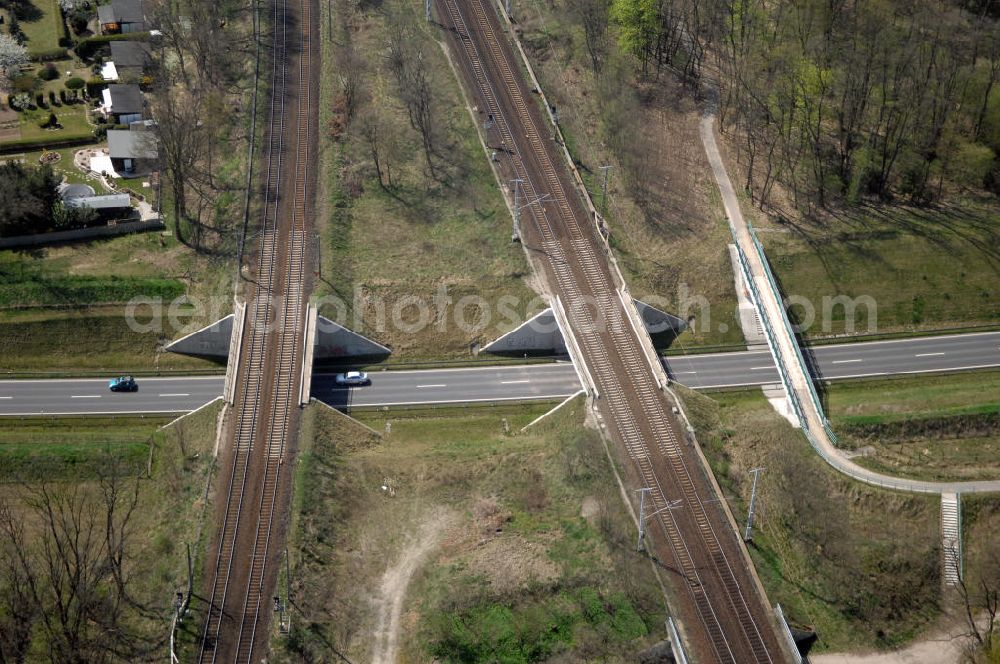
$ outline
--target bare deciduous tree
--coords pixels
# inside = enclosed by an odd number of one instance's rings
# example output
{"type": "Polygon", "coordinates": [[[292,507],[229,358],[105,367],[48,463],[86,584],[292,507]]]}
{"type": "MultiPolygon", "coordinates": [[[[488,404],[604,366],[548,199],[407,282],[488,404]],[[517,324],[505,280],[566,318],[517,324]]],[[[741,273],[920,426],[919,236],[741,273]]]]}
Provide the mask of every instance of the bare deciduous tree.
{"type": "MultiPolygon", "coordinates": [[[[970,588],[964,575],[958,574],[959,581],[956,589],[962,606],[968,630],[967,634],[973,643],[968,654],[969,662],[979,662],[982,654],[991,652],[997,644],[995,640],[997,618],[1000,613],[1000,556],[994,551],[983,566],[977,583],[970,588]]],[[[958,555],[950,555],[947,559],[959,561],[958,555]]]]}
{"type": "Polygon", "coordinates": [[[3,565],[0,569],[0,601],[7,609],[0,620],[0,656],[21,662],[29,650],[61,664],[78,664],[133,660],[150,654],[152,647],[133,627],[132,610],[143,608],[129,598],[128,560],[131,536],[131,520],[138,498],[137,480],[124,480],[114,459],[108,459],[107,473],[96,486],[81,484],[24,486],[25,497],[22,504],[0,503],[0,535],[3,565]]]}
{"type": "Polygon", "coordinates": [[[420,135],[424,154],[431,177],[438,178],[438,171],[435,161],[439,139],[439,133],[435,115],[435,98],[427,66],[420,45],[420,41],[414,34],[412,25],[401,16],[390,14],[388,23],[389,43],[388,65],[398,85],[401,99],[406,107],[410,124],[420,135]]]}

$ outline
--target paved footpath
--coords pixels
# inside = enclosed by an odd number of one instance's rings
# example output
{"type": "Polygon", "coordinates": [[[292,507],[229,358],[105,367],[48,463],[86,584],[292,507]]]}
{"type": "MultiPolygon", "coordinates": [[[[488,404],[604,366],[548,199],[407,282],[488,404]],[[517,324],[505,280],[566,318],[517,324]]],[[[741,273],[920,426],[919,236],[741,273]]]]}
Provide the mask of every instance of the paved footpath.
{"type": "Polygon", "coordinates": [[[963,482],[931,482],[894,477],[863,468],[849,459],[833,443],[824,424],[825,417],[819,411],[810,394],[810,378],[805,367],[799,362],[794,340],[785,325],[782,306],[768,279],[765,267],[754,243],[749,226],[743,216],[736,195],[717,146],[714,129],[715,119],[713,113],[702,117],[700,132],[703,144],[722,197],[724,205],[735,239],[748,261],[752,277],[761,296],[760,313],[772,331],[779,356],[774,359],[781,362],[790,381],[794,397],[800,405],[803,427],[813,446],[823,459],[837,470],[855,479],[871,484],[903,491],[933,493],[956,492],[960,493],[1000,491],[1000,480],[963,482]]]}

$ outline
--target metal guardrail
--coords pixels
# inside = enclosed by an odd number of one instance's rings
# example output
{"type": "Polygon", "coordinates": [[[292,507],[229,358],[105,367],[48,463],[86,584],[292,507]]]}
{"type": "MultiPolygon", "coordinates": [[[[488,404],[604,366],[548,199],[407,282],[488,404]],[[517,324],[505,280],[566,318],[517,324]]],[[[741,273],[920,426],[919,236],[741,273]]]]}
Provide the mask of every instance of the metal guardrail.
{"type": "Polygon", "coordinates": [[[816,390],[814,380],[799,346],[798,339],[788,317],[783,301],[780,289],[775,278],[762,246],[751,223],[747,221],[749,232],[771,288],[779,305],[782,321],[805,377],[812,401],[822,423],[825,431],[834,445],[838,445],[838,440],[826,416],[822,403],[816,390]]]}
{"type": "Polygon", "coordinates": [[[671,645],[671,649],[677,664],[689,664],[683,648],[675,622],[672,617],[668,617],[666,623],[671,645]]]}
{"type": "Polygon", "coordinates": [[[735,231],[731,228],[743,279],[749,290],[756,306],[768,346],[775,359],[780,378],[790,404],[803,430],[807,430],[809,424],[804,417],[790,378],[787,374],[780,349],[770,325],[768,318],[763,312],[762,298],[753,279],[748,260],[735,235],[735,231]]]}
{"type": "Polygon", "coordinates": [[[799,655],[798,660],[800,663],[805,661],[799,653],[798,647],[796,644],[780,604],[776,604],[774,611],[782,628],[781,631],[787,641],[786,645],[790,648],[792,654],[799,655]]]}
{"type": "Polygon", "coordinates": [[[870,475],[859,473],[851,463],[844,463],[845,460],[838,456],[829,454],[808,429],[803,429],[807,439],[815,451],[823,458],[825,462],[837,469],[841,473],[855,480],[874,486],[907,492],[912,492],[940,494],[942,488],[934,483],[925,483],[917,481],[897,481],[882,475],[870,475]]]}

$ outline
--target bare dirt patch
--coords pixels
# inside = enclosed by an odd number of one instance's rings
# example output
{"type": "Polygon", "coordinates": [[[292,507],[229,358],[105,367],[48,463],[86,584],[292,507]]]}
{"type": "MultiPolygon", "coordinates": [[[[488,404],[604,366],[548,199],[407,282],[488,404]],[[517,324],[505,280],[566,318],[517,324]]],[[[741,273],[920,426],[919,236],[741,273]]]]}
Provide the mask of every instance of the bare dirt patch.
{"type": "Polygon", "coordinates": [[[439,543],[453,516],[451,512],[442,508],[431,511],[420,525],[418,534],[412,535],[403,548],[401,556],[385,572],[382,578],[381,591],[376,603],[377,624],[374,636],[372,656],[372,664],[393,664],[396,660],[399,638],[402,610],[410,580],[434,547],[439,543]]]}

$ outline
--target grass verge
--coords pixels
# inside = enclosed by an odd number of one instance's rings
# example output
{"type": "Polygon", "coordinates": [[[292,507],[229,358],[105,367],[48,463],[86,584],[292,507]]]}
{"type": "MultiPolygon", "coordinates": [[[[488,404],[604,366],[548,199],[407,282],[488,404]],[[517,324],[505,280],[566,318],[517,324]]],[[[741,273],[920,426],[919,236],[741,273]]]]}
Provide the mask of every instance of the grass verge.
{"type": "Polygon", "coordinates": [[[22,419],[2,418],[0,424],[0,482],[30,482],[54,480],[83,480],[96,479],[110,456],[132,475],[146,474],[152,437],[157,428],[167,422],[166,418],[144,418],[74,417],[55,418],[47,417],[22,419]]]}
{"type": "Polygon", "coordinates": [[[959,480],[992,479],[1000,477],[1000,371],[981,371],[929,377],[906,377],[869,381],[839,382],[826,388],[827,413],[842,445],[854,449],[863,449],[865,456],[856,459],[861,465],[895,475],[932,480],[959,480]]]}
{"type": "Polygon", "coordinates": [[[378,627],[383,607],[403,591],[402,620],[395,651],[401,661],[529,662],[561,657],[564,661],[633,661],[635,654],[663,637],[664,609],[659,585],[646,558],[634,553],[634,530],[622,504],[598,435],[581,427],[584,405],[579,399],[525,433],[515,433],[550,406],[449,409],[435,414],[361,414],[364,423],[385,434],[382,438],[314,405],[303,420],[303,452],[296,479],[295,522],[289,545],[292,559],[292,634],[277,640],[274,662],[304,661],[330,651],[357,662],[384,651],[385,633],[378,627]],[[402,561],[430,535],[433,541],[401,590],[393,583],[402,561]]]}
{"type": "MultiPolygon", "coordinates": [[[[1000,290],[997,285],[1000,274],[1000,237],[996,228],[1000,217],[994,200],[963,198],[946,207],[926,209],[903,206],[867,208],[812,224],[804,222],[759,234],[770,261],[786,295],[800,295],[810,302],[818,315],[806,333],[807,337],[856,332],[891,332],[1000,321],[1000,290]],[[824,299],[842,295],[852,298],[870,298],[875,307],[858,306],[852,314],[840,306],[831,308],[830,315],[822,315],[824,299]]],[[[793,314],[805,315],[801,307],[792,307],[793,314]]]]}
{"type": "MultiPolygon", "coordinates": [[[[69,311],[30,310],[17,317],[0,318],[0,374],[14,374],[18,375],[60,373],[68,375],[98,371],[112,374],[184,370],[204,371],[218,369],[218,363],[163,351],[162,344],[179,335],[184,330],[171,327],[149,331],[133,330],[119,307],[104,307],[69,311]]],[[[181,316],[184,323],[191,319],[181,316]]]]}

